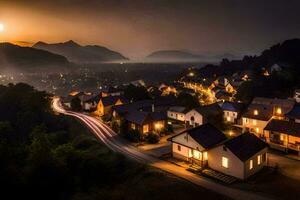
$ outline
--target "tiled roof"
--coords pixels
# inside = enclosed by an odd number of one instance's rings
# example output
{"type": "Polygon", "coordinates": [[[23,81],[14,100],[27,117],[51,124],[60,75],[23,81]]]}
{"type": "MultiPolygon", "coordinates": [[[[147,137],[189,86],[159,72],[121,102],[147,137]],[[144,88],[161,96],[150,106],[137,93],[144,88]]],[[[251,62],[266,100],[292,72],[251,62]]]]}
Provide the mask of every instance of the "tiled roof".
{"type": "Polygon", "coordinates": [[[268,121],[272,117],[273,113],[273,108],[272,106],[257,104],[250,104],[246,112],[244,113],[242,117],[247,118],[260,120],[264,121],[268,121]],[[254,112],[256,109],[258,112],[257,116],[256,114],[255,116],[254,112]]]}
{"type": "Polygon", "coordinates": [[[249,133],[245,133],[243,134],[238,136],[225,142],[224,145],[235,155],[242,161],[245,162],[260,151],[267,147],[268,147],[268,145],[256,136],[253,134],[249,133]]]}
{"type": "Polygon", "coordinates": [[[222,105],[222,107],[221,105],[222,110],[232,111],[235,112],[239,112],[243,109],[244,105],[240,103],[231,102],[225,101],[222,105]]]}
{"type": "Polygon", "coordinates": [[[298,123],[291,121],[286,121],[282,120],[272,119],[266,126],[264,129],[265,130],[271,131],[288,134],[288,135],[292,135],[298,137],[300,137],[300,123],[298,123]]]}

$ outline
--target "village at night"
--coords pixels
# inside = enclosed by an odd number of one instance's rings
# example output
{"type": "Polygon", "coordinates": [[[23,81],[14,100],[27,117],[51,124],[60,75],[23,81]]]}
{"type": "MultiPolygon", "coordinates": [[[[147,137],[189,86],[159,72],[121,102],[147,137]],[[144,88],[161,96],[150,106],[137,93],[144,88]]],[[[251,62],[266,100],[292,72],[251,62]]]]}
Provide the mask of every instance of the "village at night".
{"type": "Polygon", "coordinates": [[[217,200],[221,199],[252,200],[299,200],[300,192],[300,19],[298,15],[300,4],[298,0],[284,1],[280,0],[250,1],[226,0],[155,0],[151,1],[129,0],[1,0],[0,5],[0,181],[1,199],[90,200],[190,200],[198,199],[217,200]]]}

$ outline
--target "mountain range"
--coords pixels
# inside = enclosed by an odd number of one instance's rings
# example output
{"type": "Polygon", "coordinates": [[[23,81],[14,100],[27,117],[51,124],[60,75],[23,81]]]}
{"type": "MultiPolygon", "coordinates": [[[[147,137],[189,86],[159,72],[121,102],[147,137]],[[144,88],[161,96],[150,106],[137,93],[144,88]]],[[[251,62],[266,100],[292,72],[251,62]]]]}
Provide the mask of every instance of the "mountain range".
{"type": "Polygon", "coordinates": [[[40,49],[64,56],[65,57],[70,61],[76,63],[96,63],[103,62],[124,61],[129,59],[125,57],[121,54],[117,52],[111,50],[105,47],[96,45],[92,45],[82,46],[75,42],[71,40],[63,43],[58,43],[50,44],[43,42],[38,42],[32,46],[34,47],[32,48],[40,49]]]}
{"type": "Polygon", "coordinates": [[[12,68],[21,69],[38,68],[42,68],[51,66],[55,66],[59,67],[63,66],[67,66],[70,64],[68,60],[63,56],[55,54],[54,54],[50,52],[29,47],[23,47],[9,43],[0,43],[0,65],[2,70],[5,69],[12,68]]]}

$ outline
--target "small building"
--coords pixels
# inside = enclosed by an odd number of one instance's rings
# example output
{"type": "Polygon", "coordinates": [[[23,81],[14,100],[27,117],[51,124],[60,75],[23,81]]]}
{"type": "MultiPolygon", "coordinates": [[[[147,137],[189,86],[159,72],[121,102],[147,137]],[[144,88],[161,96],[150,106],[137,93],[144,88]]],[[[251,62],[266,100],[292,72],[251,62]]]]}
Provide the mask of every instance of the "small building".
{"type": "Polygon", "coordinates": [[[208,166],[213,169],[220,172],[237,178],[243,180],[256,173],[262,169],[267,163],[268,158],[267,154],[268,148],[267,144],[261,140],[253,134],[249,133],[244,133],[217,146],[208,150],[208,166]]]}
{"type": "Polygon", "coordinates": [[[191,110],[185,114],[185,123],[187,127],[195,127],[206,123],[209,122],[213,124],[218,124],[219,121],[222,121],[223,112],[219,105],[216,103],[208,105],[199,107],[191,110]]]}
{"type": "Polygon", "coordinates": [[[211,148],[223,142],[227,139],[224,133],[220,131],[211,124],[208,123],[203,125],[190,129],[184,131],[168,139],[168,140],[172,142],[172,153],[173,157],[189,162],[193,164],[196,164],[202,167],[206,167],[208,160],[208,155],[207,151],[211,148]]]}
{"type": "Polygon", "coordinates": [[[185,121],[186,108],[184,107],[177,106],[173,106],[169,108],[167,112],[167,114],[168,118],[183,122],[185,121]]]}
{"type": "Polygon", "coordinates": [[[223,117],[225,122],[228,123],[232,123],[237,124],[239,118],[241,114],[242,110],[244,106],[243,104],[239,103],[225,101],[221,106],[221,108],[223,111],[223,117]]]}
{"type": "Polygon", "coordinates": [[[294,93],[294,98],[297,103],[300,103],[300,89],[296,89],[294,93]]]}
{"type": "Polygon", "coordinates": [[[259,137],[263,137],[263,131],[265,127],[271,119],[272,118],[274,118],[281,119],[285,117],[285,114],[291,111],[295,104],[295,101],[291,99],[277,99],[257,97],[256,96],[248,107],[246,112],[242,115],[242,124],[244,128],[252,133],[254,133],[259,137]]]}
{"type": "Polygon", "coordinates": [[[156,112],[148,112],[138,111],[134,110],[127,113],[124,118],[128,124],[129,128],[133,130],[137,130],[141,133],[145,134],[151,132],[156,132],[158,133],[164,130],[166,126],[167,117],[164,113],[156,112]]]}
{"type": "Polygon", "coordinates": [[[118,96],[108,96],[100,99],[97,105],[97,108],[95,112],[96,115],[101,116],[109,114],[111,114],[113,106],[120,105],[128,103],[128,102],[124,97],[118,96]]]}
{"type": "Polygon", "coordinates": [[[269,147],[287,152],[289,152],[288,151],[297,153],[300,157],[300,123],[291,120],[291,121],[284,120],[272,119],[266,126],[264,129],[264,134],[266,142],[271,146],[269,147]]]}

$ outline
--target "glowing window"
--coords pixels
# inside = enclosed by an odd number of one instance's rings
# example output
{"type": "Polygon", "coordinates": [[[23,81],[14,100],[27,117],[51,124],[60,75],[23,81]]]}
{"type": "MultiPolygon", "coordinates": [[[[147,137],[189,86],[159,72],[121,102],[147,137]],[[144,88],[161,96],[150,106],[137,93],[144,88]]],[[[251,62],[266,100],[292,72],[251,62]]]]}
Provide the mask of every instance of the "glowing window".
{"type": "Polygon", "coordinates": [[[250,170],[253,169],[253,160],[250,160],[249,164],[249,168],[250,170]]]}
{"type": "Polygon", "coordinates": [[[253,119],[253,125],[257,125],[257,120],[253,119]]]}
{"type": "Polygon", "coordinates": [[[194,150],[193,153],[193,157],[196,159],[200,160],[201,158],[201,152],[200,152],[196,150],[194,150]]]}
{"type": "Polygon", "coordinates": [[[257,164],[260,165],[261,163],[261,155],[258,155],[257,158],[257,164]]]}
{"type": "Polygon", "coordinates": [[[192,151],[193,150],[189,149],[189,156],[190,158],[193,157],[192,151]]]}
{"type": "Polygon", "coordinates": [[[259,128],[254,129],[256,130],[256,133],[259,133],[259,128]]]}
{"type": "Polygon", "coordinates": [[[276,113],[280,115],[281,113],[282,115],[282,111],[281,108],[277,108],[276,113]]]}
{"type": "Polygon", "coordinates": [[[254,115],[258,115],[258,110],[254,110],[254,115]]]}
{"type": "Polygon", "coordinates": [[[227,120],[228,122],[232,120],[231,119],[230,117],[227,117],[227,120]]]}
{"type": "Polygon", "coordinates": [[[147,124],[145,125],[143,125],[143,133],[145,133],[149,132],[149,125],[147,124]]]}
{"type": "Polygon", "coordinates": [[[204,152],[203,154],[203,158],[204,160],[208,160],[208,156],[207,152],[204,152]]]}
{"type": "Polygon", "coordinates": [[[222,157],[222,167],[227,168],[228,168],[228,158],[224,157],[222,157]]]}

